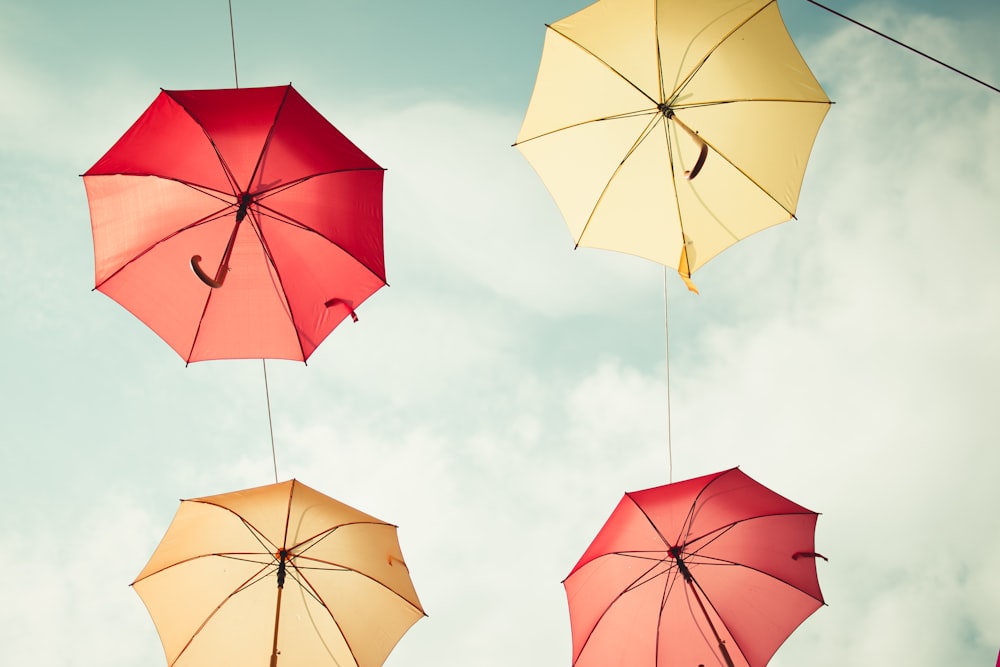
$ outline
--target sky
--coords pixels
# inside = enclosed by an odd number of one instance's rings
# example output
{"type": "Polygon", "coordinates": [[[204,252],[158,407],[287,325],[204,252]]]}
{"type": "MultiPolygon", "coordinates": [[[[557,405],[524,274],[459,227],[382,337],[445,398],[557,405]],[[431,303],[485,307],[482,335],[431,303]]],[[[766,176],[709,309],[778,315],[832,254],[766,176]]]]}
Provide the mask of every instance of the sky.
{"type": "MultiPolygon", "coordinates": [[[[572,0],[324,2],[232,0],[240,86],[291,84],[386,171],[384,235],[389,286],[374,295],[303,364],[269,360],[267,378],[278,472],[393,524],[427,615],[402,638],[386,666],[570,665],[570,625],[562,582],[624,493],[735,467],[817,513],[818,571],[826,602],[777,652],[771,665],[993,665],[1000,647],[999,392],[1000,95],[800,0],[779,3],[791,34],[834,104],[815,142],[795,220],[760,233],[722,253],[694,276],[701,294],[688,293],[676,275],[662,267],[638,258],[601,250],[575,249],[557,209],[514,141],[534,84],[545,26],[587,4],[572,0]]],[[[181,500],[274,482],[261,361],[184,362],[149,329],[93,287],[93,249],[82,175],[151,103],[160,89],[226,88],[235,84],[227,2],[37,1],[0,0],[0,278],[3,414],[0,424],[0,571],[5,572],[0,632],[6,662],[41,667],[150,667],[165,663],[154,626],[130,583],[150,556],[181,500]]],[[[994,85],[1000,85],[1000,2],[830,0],[830,6],[994,85]]]]}

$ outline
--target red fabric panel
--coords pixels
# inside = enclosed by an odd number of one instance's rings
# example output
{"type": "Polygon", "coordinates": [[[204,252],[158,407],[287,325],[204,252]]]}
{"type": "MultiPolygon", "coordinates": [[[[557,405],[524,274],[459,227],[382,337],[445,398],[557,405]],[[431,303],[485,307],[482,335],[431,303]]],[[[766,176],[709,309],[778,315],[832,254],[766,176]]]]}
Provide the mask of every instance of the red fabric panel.
{"type": "Polygon", "coordinates": [[[99,161],[84,174],[85,181],[88,176],[121,174],[136,175],[151,175],[197,185],[224,193],[233,193],[234,189],[212,145],[201,126],[165,92],[161,92],[149,108],[99,161]]]}

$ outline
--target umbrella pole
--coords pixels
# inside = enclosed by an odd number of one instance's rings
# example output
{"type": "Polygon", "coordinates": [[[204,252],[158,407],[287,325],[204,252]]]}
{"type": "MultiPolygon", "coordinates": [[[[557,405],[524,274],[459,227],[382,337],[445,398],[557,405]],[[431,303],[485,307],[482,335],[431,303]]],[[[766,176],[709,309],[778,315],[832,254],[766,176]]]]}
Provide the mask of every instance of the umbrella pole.
{"type": "Polygon", "coordinates": [[[278,636],[281,604],[285,574],[285,565],[287,553],[283,548],[278,554],[279,558],[278,573],[277,571],[278,583],[276,605],[272,650],[272,654],[270,658],[270,667],[276,667],[278,659],[278,636]]]}
{"type": "Polygon", "coordinates": [[[697,588],[692,578],[686,581],[692,592],[699,607],[702,611],[714,637],[717,642],[723,658],[727,667],[735,667],[723,640],[722,640],[710,618],[706,609],[697,592],[697,588]]]}
{"type": "Polygon", "coordinates": [[[717,643],[723,658],[727,667],[735,667],[731,657],[725,645],[725,641],[721,638],[710,617],[698,593],[698,588],[693,576],[688,568],[681,558],[679,552],[672,548],[671,552],[686,583],[689,587],[698,605],[702,612],[717,643]]]}
{"type": "Polygon", "coordinates": [[[278,642],[278,630],[280,614],[281,600],[283,588],[278,589],[277,599],[274,630],[272,650],[272,654],[270,658],[270,667],[276,667],[278,658],[278,650],[277,646],[278,642]]]}

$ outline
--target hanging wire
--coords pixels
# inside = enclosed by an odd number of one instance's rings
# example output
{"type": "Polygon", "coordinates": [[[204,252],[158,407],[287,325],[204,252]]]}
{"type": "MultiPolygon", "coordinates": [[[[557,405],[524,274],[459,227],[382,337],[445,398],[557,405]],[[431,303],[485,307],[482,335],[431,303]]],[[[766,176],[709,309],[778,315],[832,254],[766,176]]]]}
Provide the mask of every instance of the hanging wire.
{"type": "Polygon", "coordinates": [[[275,483],[278,483],[278,473],[276,459],[275,443],[273,429],[273,424],[271,415],[271,411],[266,366],[266,359],[261,359],[263,368],[265,395],[267,407],[268,422],[272,455],[272,459],[274,470],[275,483]]]}
{"type": "MultiPolygon", "coordinates": [[[[273,427],[273,423],[269,392],[266,364],[266,359],[261,358],[262,364],[269,431],[273,467],[275,483],[279,482],[276,458],[276,451],[273,427]]],[[[232,6],[232,0],[228,0],[229,14],[233,60],[235,87],[239,88],[234,24],[232,6]]]]}
{"type": "Polygon", "coordinates": [[[235,36],[232,6],[232,0],[228,0],[231,35],[231,42],[233,57],[233,62],[235,83],[235,87],[239,88],[235,40],[235,36]]]}
{"type": "Polygon", "coordinates": [[[672,456],[672,439],[671,434],[672,426],[672,422],[670,406],[670,395],[669,330],[668,302],[667,295],[667,283],[668,271],[666,266],[664,266],[663,298],[664,304],[665,358],[666,387],[667,425],[668,480],[668,483],[672,483],[672,471],[673,467],[672,456]]]}
{"type": "Polygon", "coordinates": [[[996,92],[1000,93],[1000,89],[950,65],[891,37],[879,31],[813,0],[805,0],[812,4],[873,33],[916,54],[921,56],[981,85],[996,92]]]}

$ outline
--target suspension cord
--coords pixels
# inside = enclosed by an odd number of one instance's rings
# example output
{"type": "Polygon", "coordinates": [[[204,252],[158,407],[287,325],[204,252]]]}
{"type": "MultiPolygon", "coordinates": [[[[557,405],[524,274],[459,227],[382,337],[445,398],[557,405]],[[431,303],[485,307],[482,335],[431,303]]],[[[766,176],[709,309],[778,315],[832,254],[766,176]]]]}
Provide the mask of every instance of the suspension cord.
{"type": "Polygon", "coordinates": [[[1000,89],[950,65],[891,37],[881,32],[845,15],[834,10],[814,0],[805,0],[808,2],[873,33],[891,42],[944,67],[983,86],[996,92],[1000,93],[1000,89]]]}
{"type": "Polygon", "coordinates": [[[235,87],[239,89],[235,41],[235,36],[232,6],[232,0],[228,0],[229,10],[229,16],[231,32],[231,41],[233,56],[234,75],[235,81],[235,87]]]}
{"type": "MultiPolygon", "coordinates": [[[[279,482],[277,466],[275,442],[273,430],[273,422],[269,394],[269,390],[266,365],[266,359],[261,358],[262,364],[269,431],[273,467],[275,483],[279,482]]],[[[232,0],[228,0],[232,50],[234,71],[235,87],[239,88],[235,40],[235,36],[232,7],[232,0]]]]}
{"type": "Polygon", "coordinates": [[[272,454],[272,458],[274,470],[275,483],[278,483],[278,475],[276,459],[275,443],[273,431],[273,426],[267,376],[266,365],[266,359],[261,358],[262,363],[264,380],[265,395],[267,408],[268,421],[272,454]]]}
{"type": "Polygon", "coordinates": [[[670,405],[670,379],[669,346],[669,324],[667,294],[667,267],[664,265],[664,285],[663,290],[664,310],[665,354],[667,425],[668,480],[668,483],[672,483],[672,471],[673,467],[672,454],[672,439],[671,435],[672,423],[670,405]]]}

